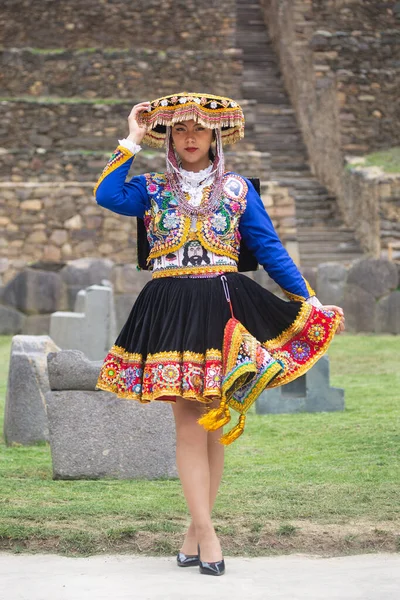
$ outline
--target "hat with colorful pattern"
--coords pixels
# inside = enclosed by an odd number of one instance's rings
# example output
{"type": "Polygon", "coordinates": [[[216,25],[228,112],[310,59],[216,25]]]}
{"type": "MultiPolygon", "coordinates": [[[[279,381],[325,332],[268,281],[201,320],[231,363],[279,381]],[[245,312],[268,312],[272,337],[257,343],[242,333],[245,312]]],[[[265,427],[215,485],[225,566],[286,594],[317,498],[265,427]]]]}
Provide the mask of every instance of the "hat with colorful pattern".
{"type": "Polygon", "coordinates": [[[147,132],[142,141],[152,147],[159,148],[163,146],[166,136],[166,127],[176,123],[193,119],[205,127],[212,129],[220,129],[223,145],[232,144],[240,140],[244,135],[244,125],[245,121],[242,109],[238,103],[228,98],[207,94],[182,92],[157,99],[152,101],[148,110],[141,113],[138,120],[147,127],[147,132]]]}

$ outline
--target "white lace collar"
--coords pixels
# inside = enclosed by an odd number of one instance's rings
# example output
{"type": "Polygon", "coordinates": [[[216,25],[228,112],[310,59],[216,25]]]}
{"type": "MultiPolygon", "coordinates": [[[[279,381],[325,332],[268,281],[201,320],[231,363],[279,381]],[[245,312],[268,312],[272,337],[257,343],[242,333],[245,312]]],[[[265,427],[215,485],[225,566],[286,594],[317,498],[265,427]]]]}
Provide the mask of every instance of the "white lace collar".
{"type": "Polygon", "coordinates": [[[198,172],[188,171],[180,167],[180,172],[185,183],[186,183],[192,186],[198,186],[202,182],[206,180],[210,175],[212,171],[213,166],[211,163],[208,167],[198,172]]]}

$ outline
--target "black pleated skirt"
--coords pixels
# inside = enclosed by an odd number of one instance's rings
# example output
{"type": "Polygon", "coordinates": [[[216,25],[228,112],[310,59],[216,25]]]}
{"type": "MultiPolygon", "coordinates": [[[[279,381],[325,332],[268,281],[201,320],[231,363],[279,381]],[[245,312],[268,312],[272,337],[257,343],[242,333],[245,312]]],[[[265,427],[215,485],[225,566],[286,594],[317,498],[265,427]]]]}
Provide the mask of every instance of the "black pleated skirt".
{"type": "MultiPolygon", "coordinates": [[[[119,397],[136,400],[145,403],[154,400],[175,401],[176,396],[207,403],[221,396],[221,388],[223,368],[222,357],[225,326],[232,315],[220,276],[207,278],[190,278],[170,277],[154,279],[147,283],[139,295],[123,328],[103,363],[97,386],[98,388],[116,393],[119,397]]],[[[285,383],[304,373],[325,351],[338,325],[338,315],[321,311],[304,302],[282,300],[245,275],[234,272],[225,274],[228,285],[234,317],[262,344],[283,367],[282,373],[271,382],[271,386],[285,383]]]]}

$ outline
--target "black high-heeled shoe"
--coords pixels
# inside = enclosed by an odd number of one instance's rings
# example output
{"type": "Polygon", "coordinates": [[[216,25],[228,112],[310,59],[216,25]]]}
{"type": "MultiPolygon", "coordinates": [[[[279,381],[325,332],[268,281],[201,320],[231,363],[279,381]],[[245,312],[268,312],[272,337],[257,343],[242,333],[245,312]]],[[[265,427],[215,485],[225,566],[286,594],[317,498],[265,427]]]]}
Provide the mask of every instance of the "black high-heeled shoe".
{"type": "Polygon", "coordinates": [[[181,552],[179,552],[177,556],[177,563],[179,567],[186,567],[197,566],[200,564],[199,557],[198,555],[187,555],[181,552]]]}
{"type": "Polygon", "coordinates": [[[199,564],[199,569],[201,574],[205,574],[215,576],[222,576],[225,572],[225,564],[224,559],[219,561],[213,562],[202,561],[200,557],[200,546],[198,546],[199,564]]]}

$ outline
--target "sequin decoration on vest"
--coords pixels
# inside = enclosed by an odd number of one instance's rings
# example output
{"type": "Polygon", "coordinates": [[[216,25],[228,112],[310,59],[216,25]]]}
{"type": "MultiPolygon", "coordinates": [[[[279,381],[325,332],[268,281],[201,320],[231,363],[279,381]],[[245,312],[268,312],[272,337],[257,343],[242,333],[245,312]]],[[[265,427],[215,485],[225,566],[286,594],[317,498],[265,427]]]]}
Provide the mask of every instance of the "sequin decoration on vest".
{"type": "Polygon", "coordinates": [[[152,261],[158,257],[175,252],[189,240],[195,239],[207,250],[216,254],[238,260],[240,244],[240,236],[238,228],[240,218],[246,207],[247,184],[244,179],[235,174],[226,174],[223,188],[224,192],[219,206],[215,212],[205,217],[197,218],[196,231],[191,231],[191,219],[180,211],[178,203],[171,191],[165,175],[161,173],[146,173],[147,190],[150,200],[150,209],[145,212],[144,219],[150,250],[148,262],[152,261]]]}

